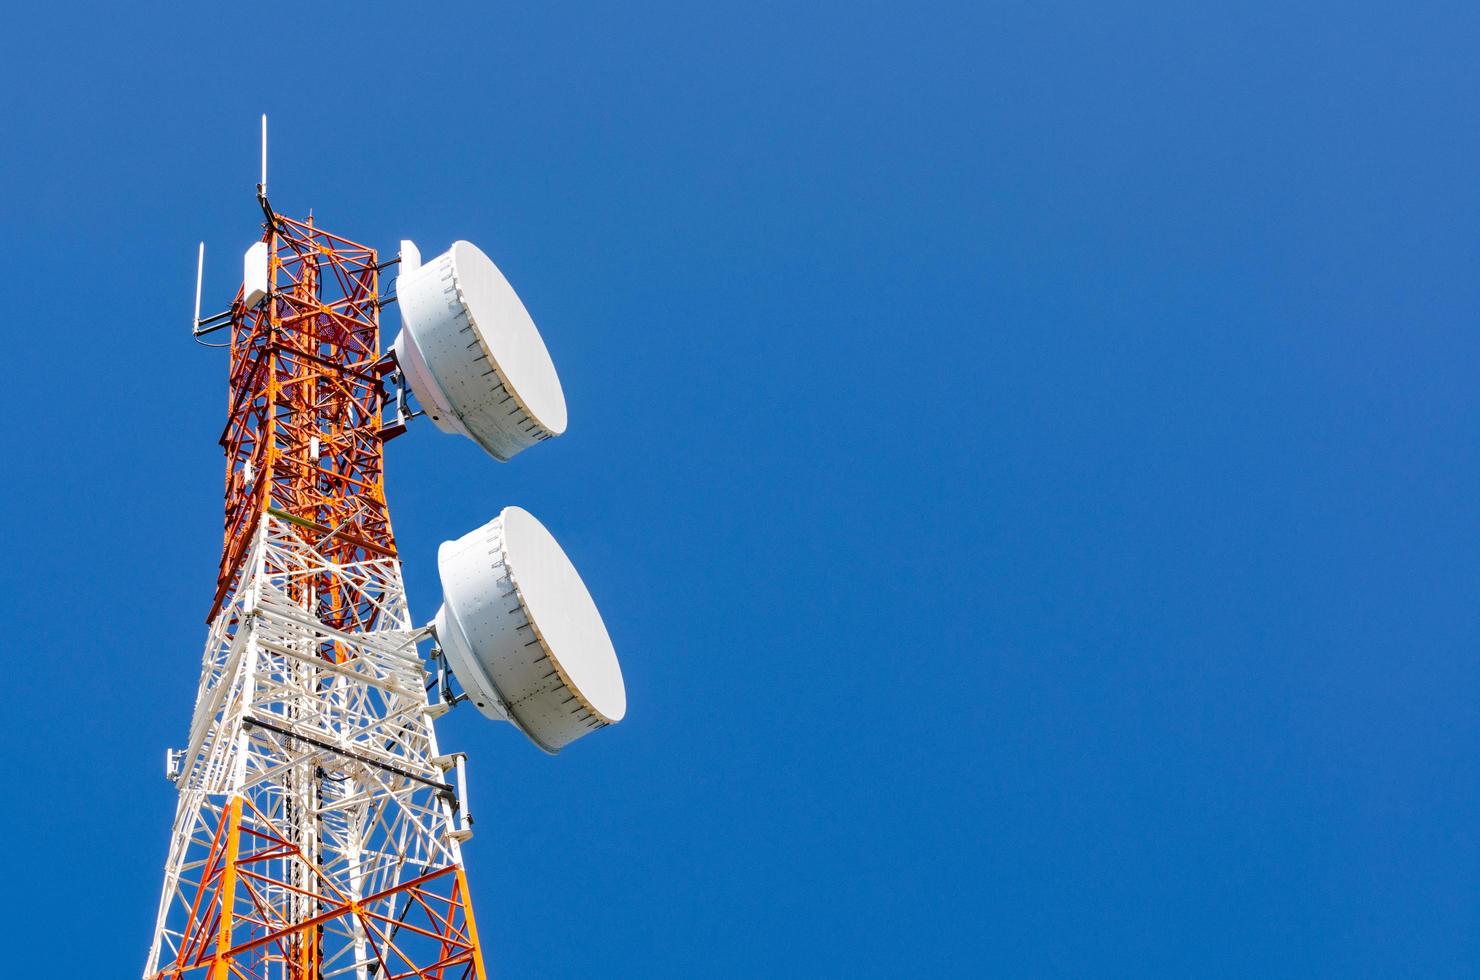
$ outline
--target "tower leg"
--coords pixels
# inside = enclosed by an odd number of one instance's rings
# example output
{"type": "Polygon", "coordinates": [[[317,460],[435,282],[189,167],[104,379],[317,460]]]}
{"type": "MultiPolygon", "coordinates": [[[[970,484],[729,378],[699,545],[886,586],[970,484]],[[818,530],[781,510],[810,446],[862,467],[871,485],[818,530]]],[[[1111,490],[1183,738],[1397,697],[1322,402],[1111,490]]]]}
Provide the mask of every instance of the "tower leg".
{"type": "Polygon", "coordinates": [[[218,906],[219,910],[219,921],[213,966],[211,970],[211,980],[227,980],[230,969],[237,875],[237,867],[240,851],[241,819],[243,799],[238,796],[232,798],[227,809],[225,825],[225,845],[218,906]]]}

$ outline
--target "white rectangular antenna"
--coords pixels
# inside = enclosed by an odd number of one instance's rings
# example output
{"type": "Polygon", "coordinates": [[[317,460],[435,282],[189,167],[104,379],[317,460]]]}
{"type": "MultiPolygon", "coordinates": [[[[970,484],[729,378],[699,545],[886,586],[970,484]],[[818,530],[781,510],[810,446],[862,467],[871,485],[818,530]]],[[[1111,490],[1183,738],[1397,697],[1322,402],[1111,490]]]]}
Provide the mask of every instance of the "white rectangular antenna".
{"type": "Polygon", "coordinates": [[[259,241],[251,246],[244,255],[243,296],[243,304],[247,309],[255,308],[269,293],[268,275],[269,256],[267,242],[259,241]]]}
{"type": "Polygon", "coordinates": [[[198,257],[197,282],[195,294],[195,304],[194,325],[195,329],[199,329],[200,321],[201,298],[202,288],[204,244],[202,240],[199,244],[198,257]]]}
{"type": "Polygon", "coordinates": [[[459,805],[457,813],[457,819],[458,825],[454,835],[466,840],[472,838],[472,818],[468,801],[465,760],[466,762],[466,753],[456,753],[455,778],[459,805]]]}

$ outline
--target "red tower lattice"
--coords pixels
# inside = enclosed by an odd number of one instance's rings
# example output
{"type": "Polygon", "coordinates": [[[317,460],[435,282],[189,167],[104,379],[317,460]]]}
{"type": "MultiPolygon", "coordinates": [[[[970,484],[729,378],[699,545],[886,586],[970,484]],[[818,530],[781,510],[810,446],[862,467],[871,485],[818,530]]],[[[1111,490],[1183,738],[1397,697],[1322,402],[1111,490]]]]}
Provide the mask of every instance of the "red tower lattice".
{"type": "MultiPolygon", "coordinates": [[[[227,455],[225,539],[211,615],[215,613],[235,577],[263,510],[274,509],[317,537],[328,555],[349,563],[369,556],[394,557],[396,553],[387,510],[383,478],[379,318],[379,269],[375,250],[316,228],[311,216],[305,223],[271,213],[263,240],[268,246],[269,279],[282,284],[257,309],[242,309],[240,292],[233,309],[230,379],[231,405],[221,442],[227,455]]],[[[353,623],[354,609],[325,609],[331,623],[353,623]]],[[[324,602],[344,601],[342,596],[328,595],[324,602]]]]}

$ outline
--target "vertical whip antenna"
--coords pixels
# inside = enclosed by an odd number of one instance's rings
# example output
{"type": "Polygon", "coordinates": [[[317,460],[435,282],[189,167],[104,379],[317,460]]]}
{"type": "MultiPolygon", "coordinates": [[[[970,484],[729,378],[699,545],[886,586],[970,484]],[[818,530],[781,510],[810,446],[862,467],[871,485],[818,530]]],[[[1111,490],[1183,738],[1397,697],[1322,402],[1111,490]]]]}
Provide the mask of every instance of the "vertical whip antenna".
{"type": "Polygon", "coordinates": [[[263,113],[261,119],[261,178],[258,188],[259,197],[266,198],[267,192],[267,115],[263,113]]]}
{"type": "Polygon", "coordinates": [[[201,297],[202,291],[204,244],[202,240],[199,244],[198,255],[197,281],[195,295],[194,329],[198,331],[200,324],[201,297]]]}

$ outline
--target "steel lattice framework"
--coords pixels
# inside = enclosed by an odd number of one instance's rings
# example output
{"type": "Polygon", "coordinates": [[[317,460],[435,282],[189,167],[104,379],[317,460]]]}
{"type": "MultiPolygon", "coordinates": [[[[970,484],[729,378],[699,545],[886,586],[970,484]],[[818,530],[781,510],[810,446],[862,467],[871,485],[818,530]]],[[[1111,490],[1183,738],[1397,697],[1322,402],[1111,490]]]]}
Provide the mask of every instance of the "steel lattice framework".
{"type": "Polygon", "coordinates": [[[247,309],[240,292],[231,309],[230,409],[222,443],[228,457],[224,543],[200,685],[187,744],[179,758],[179,800],[146,978],[281,980],[432,978],[485,978],[460,850],[467,831],[449,774],[456,761],[438,750],[424,668],[415,646],[427,633],[411,625],[383,490],[378,265],[374,250],[274,213],[263,199],[271,287],[264,303],[247,309]]]}
{"type": "MultiPolygon", "coordinates": [[[[379,271],[374,250],[316,228],[311,220],[300,222],[269,212],[265,240],[274,290],[255,310],[242,308],[240,292],[233,307],[230,378],[231,404],[221,441],[227,456],[225,539],[211,615],[215,614],[232,583],[264,509],[274,509],[298,519],[310,532],[335,533],[323,544],[330,556],[345,561],[396,556],[384,492],[380,423],[382,388],[379,372],[379,271]]],[[[356,610],[334,604],[349,597],[325,594],[321,599],[322,610],[335,624],[353,623],[356,610]]]]}

